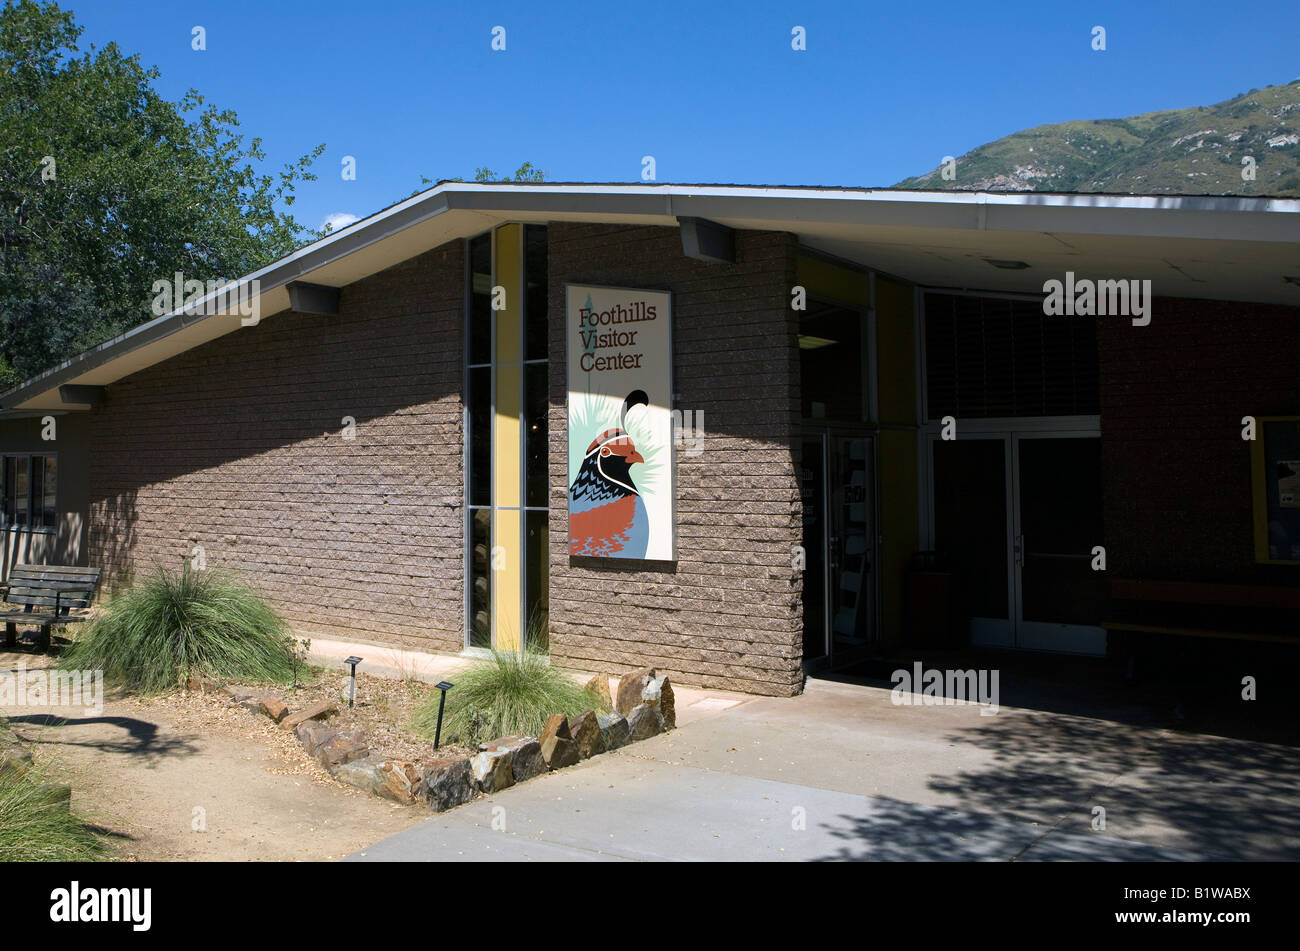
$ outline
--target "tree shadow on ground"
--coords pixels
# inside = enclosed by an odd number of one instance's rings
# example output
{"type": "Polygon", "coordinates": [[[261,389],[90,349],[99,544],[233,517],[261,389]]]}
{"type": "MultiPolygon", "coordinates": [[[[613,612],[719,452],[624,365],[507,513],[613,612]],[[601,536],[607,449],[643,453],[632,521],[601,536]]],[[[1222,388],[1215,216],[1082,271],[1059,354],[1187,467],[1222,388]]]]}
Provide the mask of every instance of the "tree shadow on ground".
{"type": "Polygon", "coordinates": [[[1198,734],[1146,729],[1105,720],[1019,711],[988,718],[988,722],[950,734],[948,740],[990,750],[994,765],[985,771],[932,778],[927,785],[960,801],[957,809],[1058,823],[1062,829],[1089,832],[1097,804],[1105,808],[1106,832],[1132,839],[1163,842],[1186,851],[1224,859],[1300,859],[1300,757],[1289,747],[1198,734]]]}
{"type": "Polygon", "coordinates": [[[965,813],[886,798],[873,798],[865,814],[851,815],[841,814],[821,827],[844,843],[839,849],[812,861],[994,861],[1027,860],[1124,862],[1133,861],[1179,861],[1192,857],[1179,850],[1143,845],[1101,835],[1087,837],[1055,831],[1049,826],[1008,820],[985,814],[965,813]]]}
{"type": "Polygon", "coordinates": [[[1218,737],[1141,728],[1109,721],[1029,711],[1004,711],[973,726],[948,733],[946,741],[990,750],[993,763],[986,769],[930,776],[926,785],[953,803],[945,809],[876,799],[868,815],[843,817],[825,827],[846,844],[827,860],[941,860],[1002,859],[1154,861],[1200,859],[1253,861],[1300,859],[1300,758],[1288,747],[1218,737]],[[1105,829],[1093,829],[1098,805],[1104,809],[1105,829]]]}
{"type": "Polygon", "coordinates": [[[191,736],[161,737],[156,724],[135,718],[109,716],[74,718],[67,718],[49,714],[31,714],[7,717],[11,726],[26,724],[34,726],[60,728],[53,731],[16,731],[24,743],[52,746],[83,747],[106,753],[124,754],[149,761],[163,756],[180,755],[194,755],[199,749],[191,736]],[[83,740],[71,738],[64,731],[71,728],[95,725],[104,724],[121,728],[126,734],[119,739],[83,740]]]}

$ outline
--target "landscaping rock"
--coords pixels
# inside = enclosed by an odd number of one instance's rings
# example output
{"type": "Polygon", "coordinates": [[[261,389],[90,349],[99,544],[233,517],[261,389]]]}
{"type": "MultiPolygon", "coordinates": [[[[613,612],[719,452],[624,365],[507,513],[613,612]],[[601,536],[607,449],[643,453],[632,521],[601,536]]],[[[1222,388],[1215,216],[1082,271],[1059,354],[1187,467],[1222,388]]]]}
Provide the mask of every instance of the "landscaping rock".
{"type": "Polygon", "coordinates": [[[307,721],[327,718],[337,713],[338,709],[336,705],[328,701],[321,701],[301,711],[290,714],[281,721],[281,725],[286,729],[295,730],[299,724],[307,721]]]}
{"type": "Polygon", "coordinates": [[[607,752],[627,745],[630,741],[630,728],[627,720],[621,713],[614,712],[598,717],[598,723],[600,730],[602,752],[607,752]]]}
{"type": "Polygon", "coordinates": [[[545,759],[542,754],[539,741],[532,738],[526,738],[524,743],[516,749],[512,765],[512,775],[515,783],[524,782],[546,771],[547,767],[545,759]]]}
{"type": "Polygon", "coordinates": [[[586,685],[587,690],[594,693],[600,700],[603,708],[612,709],[614,705],[611,697],[609,685],[609,677],[603,673],[599,673],[590,679],[586,685]]]}
{"type": "Polygon", "coordinates": [[[656,671],[652,668],[644,668],[623,675],[619,681],[615,706],[617,711],[625,716],[630,716],[632,709],[642,702],[642,696],[646,687],[656,676],[656,671]]]}
{"type": "Polygon", "coordinates": [[[490,794],[506,788],[514,784],[512,769],[515,750],[508,748],[478,752],[469,759],[474,786],[480,792],[490,794]]]}
{"type": "Polygon", "coordinates": [[[427,801],[434,812],[441,812],[469,801],[478,794],[473,785],[470,763],[468,758],[444,757],[423,764],[422,771],[423,775],[414,791],[417,798],[427,801]]]}
{"type": "Polygon", "coordinates": [[[562,714],[557,714],[549,717],[538,737],[539,741],[544,747],[548,740],[553,738],[572,739],[572,735],[569,730],[567,717],[562,714]]]}
{"type": "Polygon", "coordinates": [[[637,741],[644,740],[663,732],[664,726],[663,717],[657,705],[641,704],[633,709],[628,719],[631,741],[637,741]]]}
{"type": "Polygon", "coordinates": [[[569,731],[567,719],[563,714],[556,714],[549,718],[538,739],[542,756],[548,768],[554,770],[577,763],[579,759],[578,749],[569,731]]]}
{"type": "Polygon", "coordinates": [[[232,685],[220,687],[217,692],[229,698],[231,702],[236,704],[243,703],[256,698],[260,700],[253,691],[246,687],[232,685]]]}
{"type": "Polygon", "coordinates": [[[331,770],[336,766],[366,757],[369,752],[363,730],[354,731],[333,733],[318,744],[312,755],[322,767],[331,770]]]}
{"type": "Polygon", "coordinates": [[[260,704],[260,711],[278,724],[289,714],[288,707],[282,702],[275,698],[264,698],[260,704]]]}
{"type": "Polygon", "coordinates": [[[601,752],[601,732],[597,716],[593,711],[589,710],[569,721],[568,725],[569,731],[578,749],[579,756],[585,759],[601,752]]]}
{"type": "Polygon", "coordinates": [[[334,730],[319,721],[308,720],[298,725],[294,732],[296,737],[300,744],[309,755],[314,755],[318,747],[336,733],[334,730]]]}
{"type": "Polygon", "coordinates": [[[416,791],[420,782],[420,769],[413,763],[402,761],[386,761],[377,766],[381,781],[378,789],[374,790],[379,796],[404,804],[414,802],[417,797],[416,791]]]}
{"type": "Polygon", "coordinates": [[[668,675],[650,681],[645,688],[642,695],[642,702],[657,706],[662,714],[664,729],[675,729],[675,699],[668,675]]]}
{"type": "Polygon", "coordinates": [[[480,751],[510,750],[513,754],[512,763],[512,778],[514,783],[524,782],[546,771],[546,764],[542,755],[539,741],[533,737],[507,736],[479,746],[480,751]]]}
{"type": "Polygon", "coordinates": [[[561,769],[577,763],[577,743],[573,742],[573,735],[568,730],[568,718],[561,713],[557,713],[548,720],[537,740],[542,749],[542,759],[546,761],[546,769],[561,769]]]}
{"type": "Polygon", "coordinates": [[[548,769],[555,770],[577,764],[580,760],[577,744],[571,739],[566,739],[557,737],[552,740],[549,746],[541,746],[541,755],[548,769]]]}
{"type": "Polygon", "coordinates": [[[339,781],[374,794],[381,794],[380,790],[385,784],[385,778],[381,772],[381,764],[368,757],[336,765],[331,771],[331,775],[339,781]]]}

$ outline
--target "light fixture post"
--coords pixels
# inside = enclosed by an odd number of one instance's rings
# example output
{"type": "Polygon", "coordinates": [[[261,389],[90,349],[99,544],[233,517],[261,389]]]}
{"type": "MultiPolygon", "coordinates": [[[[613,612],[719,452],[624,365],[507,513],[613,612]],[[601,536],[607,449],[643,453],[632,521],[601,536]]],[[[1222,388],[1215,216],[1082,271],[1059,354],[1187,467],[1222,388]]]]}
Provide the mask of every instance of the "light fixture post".
{"type": "Polygon", "coordinates": [[[355,696],[356,672],[356,666],[364,659],[357,656],[350,656],[345,659],[344,663],[350,666],[350,678],[348,704],[349,708],[353,708],[355,696]]]}
{"type": "Polygon", "coordinates": [[[440,742],[440,737],[445,705],[446,695],[447,690],[454,686],[451,682],[443,681],[435,685],[440,691],[440,700],[435,735],[435,751],[439,748],[440,742]]]}

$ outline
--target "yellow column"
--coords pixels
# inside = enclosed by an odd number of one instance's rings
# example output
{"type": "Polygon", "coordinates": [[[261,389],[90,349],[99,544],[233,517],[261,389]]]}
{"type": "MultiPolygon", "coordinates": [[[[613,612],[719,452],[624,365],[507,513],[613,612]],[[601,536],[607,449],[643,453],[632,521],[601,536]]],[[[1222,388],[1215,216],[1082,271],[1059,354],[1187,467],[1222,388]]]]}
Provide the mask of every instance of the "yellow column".
{"type": "Polygon", "coordinates": [[[522,640],[523,561],[522,530],[522,489],[521,480],[522,354],[523,268],[523,226],[512,224],[499,227],[493,235],[494,255],[493,284],[504,289],[504,308],[494,311],[494,408],[492,469],[493,497],[493,643],[497,650],[518,650],[522,640]]]}

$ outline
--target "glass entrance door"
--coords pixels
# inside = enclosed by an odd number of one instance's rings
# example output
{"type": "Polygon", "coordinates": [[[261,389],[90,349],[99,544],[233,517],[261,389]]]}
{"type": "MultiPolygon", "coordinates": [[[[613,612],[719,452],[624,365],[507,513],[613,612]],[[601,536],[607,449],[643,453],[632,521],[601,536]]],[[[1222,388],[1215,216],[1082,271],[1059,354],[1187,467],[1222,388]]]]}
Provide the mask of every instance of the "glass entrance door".
{"type": "Polygon", "coordinates": [[[1042,431],[977,432],[950,441],[931,439],[935,547],[954,569],[959,593],[971,619],[971,641],[976,645],[1103,655],[1105,648],[1104,631],[1099,627],[1102,592],[1101,576],[1091,568],[1092,549],[1101,543],[1102,518],[1100,442],[1095,433],[1042,431]]]}
{"type": "Polygon", "coordinates": [[[1016,590],[1016,645],[1022,648],[1092,654],[1105,654],[1105,633],[1100,627],[1103,594],[1102,573],[1092,570],[1093,548],[1102,542],[1100,439],[1042,434],[1015,434],[1013,441],[1016,481],[1013,548],[1016,590]]]}
{"type": "Polygon", "coordinates": [[[875,612],[874,564],[875,558],[873,442],[869,437],[842,435],[827,431],[805,435],[801,443],[802,462],[800,475],[803,521],[804,589],[804,661],[815,666],[832,663],[836,656],[868,643],[873,629],[875,612]]]}

